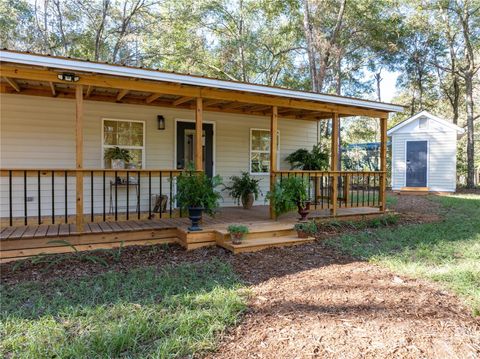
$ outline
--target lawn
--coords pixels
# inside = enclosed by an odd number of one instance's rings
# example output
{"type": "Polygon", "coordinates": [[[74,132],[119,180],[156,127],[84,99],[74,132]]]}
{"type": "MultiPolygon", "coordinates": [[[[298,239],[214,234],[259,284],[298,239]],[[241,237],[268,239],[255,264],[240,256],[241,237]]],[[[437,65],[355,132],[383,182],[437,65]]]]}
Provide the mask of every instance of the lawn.
{"type": "Polygon", "coordinates": [[[27,282],[2,289],[1,326],[1,351],[5,357],[54,358],[156,357],[156,358],[185,356],[214,349],[218,335],[227,327],[235,324],[246,307],[245,291],[230,265],[214,259],[206,263],[198,264],[186,264],[160,269],[149,267],[123,272],[108,272],[96,276],[79,279],[59,279],[50,283],[27,282]]]}
{"type": "Polygon", "coordinates": [[[441,215],[445,219],[441,222],[404,226],[364,231],[346,235],[328,240],[329,245],[362,259],[386,266],[399,273],[421,278],[425,278],[441,283],[461,296],[471,307],[476,315],[480,315],[480,195],[455,195],[454,196],[428,197],[432,201],[438,201],[442,206],[441,215]]]}

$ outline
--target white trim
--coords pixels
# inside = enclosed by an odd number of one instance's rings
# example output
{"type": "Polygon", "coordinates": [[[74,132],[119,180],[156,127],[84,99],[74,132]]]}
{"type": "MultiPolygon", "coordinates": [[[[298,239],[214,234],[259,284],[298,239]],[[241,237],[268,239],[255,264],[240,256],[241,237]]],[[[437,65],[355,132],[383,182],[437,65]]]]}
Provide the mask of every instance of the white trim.
{"type": "Polygon", "coordinates": [[[104,169],[105,167],[104,154],[104,150],[105,146],[112,148],[117,147],[123,148],[128,147],[132,149],[142,149],[142,169],[146,168],[146,162],[145,164],[146,156],[146,147],[147,149],[146,140],[146,121],[142,120],[117,119],[115,118],[101,118],[101,155],[100,159],[101,163],[101,167],[100,168],[104,169]],[[142,123],[143,135],[143,146],[139,146],[107,145],[104,144],[104,121],[133,122],[142,123]]]}
{"type": "Polygon", "coordinates": [[[403,112],[404,107],[397,105],[353,98],[308,92],[299,91],[253,84],[215,79],[172,73],[130,67],[77,60],[44,56],[0,50],[0,55],[1,61],[44,67],[77,71],[92,72],[123,77],[132,77],[158,81],[171,82],[204,87],[208,87],[276,96],[336,104],[341,105],[362,107],[372,109],[393,112],[403,112]]]}
{"type": "MultiPolygon", "coordinates": [[[[173,167],[171,168],[177,169],[177,123],[182,122],[195,123],[196,120],[179,118],[174,118],[174,136],[173,147],[173,167]]],[[[208,124],[213,124],[213,136],[212,143],[213,149],[212,158],[213,162],[212,171],[212,175],[215,176],[216,174],[216,121],[205,121],[204,119],[203,123],[208,124]]]]}
{"type": "MultiPolygon", "coordinates": [[[[260,128],[250,128],[249,137],[249,165],[248,163],[249,174],[252,175],[257,176],[255,175],[261,176],[268,175],[271,173],[269,172],[252,172],[251,163],[252,155],[251,157],[252,151],[252,131],[256,130],[259,131],[263,131],[270,132],[270,129],[260,128]]],[[[281,154],[280,147],[280,130],[277,130],[278,137],[277,146],[278,147],[277,154],[277,168],[279,168],[280,162],[280,152],[281,154]]],[[[270,154],[270,152],[272,149],[270,143],[270,151],[264,151],[254,150],[258,153],[266,153],[270,154]]]]}
{"type": "Polygon", "coordinates": [[[404,172],[404,176],[403,187],[407,187],[406,183],[407,169],[407,143],[410,142],[427,142],[427,157],[426,162],[427,160],[426,179],[426,187],[429,187],[429,180],[430,160],[430,141],[427,139],[415,139],[411,140],[405,140],[404,151],[404,163],[405,167],[404,172]]]}
{"type": "MultiPolygon", "coordinates": [[[[437,122],[453,130],[457,131],[458,134],[462,134],[466,131],[464,129],[458,126],[432,114],[426,111],[421,111],[415,115],[399,123],[386,132],[388,136],[390,136],[397,131],[403,127],[419,118],[424,116],[437,122]]],[[[427,130],[425,130],[421,132],[432,132],[427,130]]]]}

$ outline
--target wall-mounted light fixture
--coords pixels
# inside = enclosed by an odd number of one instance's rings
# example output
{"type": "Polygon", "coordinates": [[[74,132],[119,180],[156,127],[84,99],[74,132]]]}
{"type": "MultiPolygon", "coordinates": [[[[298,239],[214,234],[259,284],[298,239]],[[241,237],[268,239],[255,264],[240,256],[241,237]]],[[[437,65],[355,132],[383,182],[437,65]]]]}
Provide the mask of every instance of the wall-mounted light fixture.
{"type": "Polygon", "coordinates": [[[74,73],[61,73],[57,75],[57,78],[63,81],[72,82],[77,82],[81,78],[74,73]]]}
{"type": "Polygon", "coordinates": [[[163,115],[158,115],[157,118],[157,126],[158,130],[165,130],[165,119],[163,115]]]}

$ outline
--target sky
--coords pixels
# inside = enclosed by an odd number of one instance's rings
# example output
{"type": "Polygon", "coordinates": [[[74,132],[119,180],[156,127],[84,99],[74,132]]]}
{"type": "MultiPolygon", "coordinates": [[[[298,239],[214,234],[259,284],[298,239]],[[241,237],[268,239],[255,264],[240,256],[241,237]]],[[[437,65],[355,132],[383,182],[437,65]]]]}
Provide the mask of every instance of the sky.
{"type": "Polygon", "coordinates": [[[384,71],[386,72],[382,72],[382,74],[383,80],[382,80],[380,85],[381,89],[381,92],[382,102],[391,102],[394,97],[395,97],[396,93],[396,81],[398,77],[400,74],[397,72],[392,72],[384,71]]]}

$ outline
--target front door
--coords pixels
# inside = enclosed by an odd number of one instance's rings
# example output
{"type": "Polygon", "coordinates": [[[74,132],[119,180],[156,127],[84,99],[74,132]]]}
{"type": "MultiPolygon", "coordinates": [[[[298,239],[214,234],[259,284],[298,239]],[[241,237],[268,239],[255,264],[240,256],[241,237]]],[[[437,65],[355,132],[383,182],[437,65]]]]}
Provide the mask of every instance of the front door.
{"type": "Polygon", "coordinates": [[[407,141],[406,144],[406,187],[427,187],[427,141],[407,141]]]}
{"type": "MultiPolygon", "coordinates": [[[[195,123],[191,122],[179,122],[177,124],[177,150],[176,148],[177,169],[184,169],[194,164],[195,156],[195,123]]],[[[208,176],[213,176],[213,124],[203,124],[202,149],[203,154],[202,155],[203,169],[208,176]]]]}

